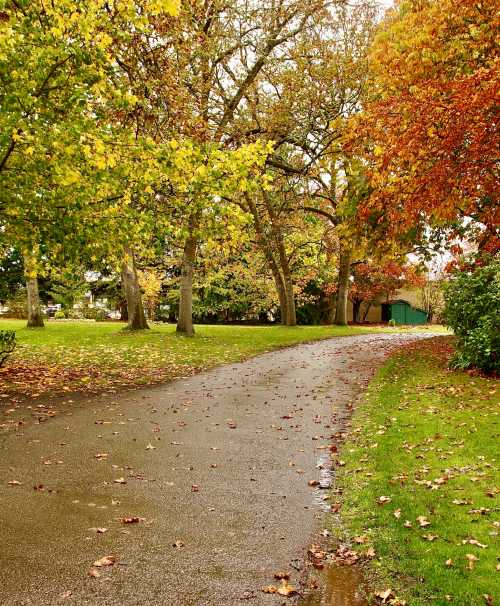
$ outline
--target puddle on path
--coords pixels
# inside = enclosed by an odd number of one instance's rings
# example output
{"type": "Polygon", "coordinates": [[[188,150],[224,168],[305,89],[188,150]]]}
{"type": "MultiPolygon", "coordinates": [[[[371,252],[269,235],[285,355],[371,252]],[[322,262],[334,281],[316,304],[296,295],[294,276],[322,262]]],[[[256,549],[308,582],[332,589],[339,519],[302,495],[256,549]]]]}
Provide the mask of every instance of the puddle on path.
{"type": "Polygon", "coordinates": [[[339,566],[331,565],[325,567],[324,571],[317,571],[311,577],[311,581],[315,580],[318,586],[317,590],[306,596],[299,602],[301,606],[367,606],[367,603],[362,594],[362,578],[360,573],[356,568],[348,566],[339,566]]]}

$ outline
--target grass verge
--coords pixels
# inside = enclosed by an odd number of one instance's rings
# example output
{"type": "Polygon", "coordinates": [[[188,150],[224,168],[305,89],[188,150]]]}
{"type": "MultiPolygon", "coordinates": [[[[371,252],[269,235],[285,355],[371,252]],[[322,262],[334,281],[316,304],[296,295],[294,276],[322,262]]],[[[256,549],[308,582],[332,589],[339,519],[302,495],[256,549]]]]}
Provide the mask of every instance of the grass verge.
{"type": "Polygon", "coordinates": [[[16,330],[18,347],[6,366],[0,370],[0,394],[37,396],[43,394],[86,390],[90,391],[163,382],[223,363],[238,361],[256,354],[281,347],[318,339],[383,331],[381,327],[343,327],[321,326],[294,327],[266,326],[198,326],[196,337],[190,338],[176,336],[174,325],[158,325],[147,331],[131,332],[121,330],[125,325],[115,322],[49,321],[44,329],[27,329],[21,320],[0,320],[0,330],[16,330]]]}
{"type": "Polygon", "coordinates": [[[375,555],[368,566],[370,585],[379,593],[392,588],[392,598],[385,598],[387,604],[476,606],[498,603],[500,593],[498,551],[498,505],[500,477],[498,473],[499,397],[497,381],[447,370],[445,357],[448,340],[441,338],[413,345],[394,355],[380,371],[354,415],[352,431],[343,448],[344,465],[338,477],[344,496],[342,511],[344,529],[354,541],[362,544],[360,552],[374,549],[375,555]]]}

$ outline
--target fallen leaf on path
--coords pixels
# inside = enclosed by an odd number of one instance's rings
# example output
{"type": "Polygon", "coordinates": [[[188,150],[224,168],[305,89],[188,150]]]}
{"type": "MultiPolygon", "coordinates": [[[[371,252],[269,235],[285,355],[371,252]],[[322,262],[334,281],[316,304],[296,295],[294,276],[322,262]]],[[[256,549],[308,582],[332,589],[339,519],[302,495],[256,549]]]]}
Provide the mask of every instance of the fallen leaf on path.
{"type": "Polygon", "coordinates": [[[121,518],[122,523],[125,524],[133,524],[145,521],[145,518],[134,516],[130,517],[125,517],[121,518]]]}
{"type": "Polygon", "coordinates": [[[295,595],[297,591],[293,586],[289,585],[288,581],[286,579],[282,579],[282,584],[278,587],[277,592],[278,594],[283,596],[288,597],[295,595]]]}
{"type": "Polygon", "coordinates": [[[262,588],[262,592],[269,594],[273,594],[277,593],[277,588],[274,586],[271,585],[269,586],[262,588]]]}
{"type": "Polygon", "coordinates": [[[68,591],[63,592],[60,597],[63,599],[67,599],[67,598],[71,597],[73,592],[70,590],[66,590],[68,591]]]}
{"type": "Polygon", "coordinates": [[[10,480],[12,481],[8,481],[8,485],[13,486],[21,485],[21,482],[17,480],[10,480]]]}
{"type": "Polygon", "coordinates": [[[114,483],[121,484],[125,484],[127,483],[125,479],[122,477],[120,478],[118,478],[114,480],[114,483]]]}
{"type": "Polygon", "coordinates": [[[317,480],[310,480],[309,479],[308,484],[310,487],[314,487],[319,485],[319,481],[317,480]]]}
{"type": "Polygon", "coordinates": [[[101,573],[97,570],[95,568],[91,568],[88,572],[88,576],[90,576],[94,578],[99,578],[101,575],[101,573]]]}
{"type": "Polygon", "coordinates": [[[102,567],[111,566],[115,564],[116,560],[116,556],[112,555],[107,555],[109,556],[104,556],[93,563],[94,568],[95,567],[102,567]]]}
{"type": "Polygon", "coordinates": [[[176,540],[173,544],[173,547],[177,548],[181,548],[184,547],[184,543],[180,540],[176,540]]]}
{"type": "Polygon", "coordinates": [[[282,579],[289,580],[290,576],[288,572],[278,572],[273,575],[275,579],[280,580],[284,580],[282,579]]]}

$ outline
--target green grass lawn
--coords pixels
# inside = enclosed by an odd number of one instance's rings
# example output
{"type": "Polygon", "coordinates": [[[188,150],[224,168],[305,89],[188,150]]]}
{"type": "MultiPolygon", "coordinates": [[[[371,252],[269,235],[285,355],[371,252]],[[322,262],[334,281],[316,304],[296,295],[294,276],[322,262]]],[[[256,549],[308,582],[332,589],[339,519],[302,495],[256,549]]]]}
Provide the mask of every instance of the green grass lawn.
{"type": "Polygon", "coordinates": [[[368,566],[370,585],[377,591],[389,588],[410,606],[438,605],[473,606],[498,604],[500,593],[498,504],[500,480],[498,472],[500,400],[497,381],[447,370],[442,356],[438,353],[445,340],[438,339],[426,344],[419,344],[395,355],[382,369],[355,413],[351,436],[343,446],[342,459],[346,462],[338,480],[344,492],[342,510],[344,529],[362,553],[373,546],[376,556],[368,566]]]}
{"type": "Polygon", "coordinates": [[[297,327],[265,326],[198,326],[196,336],[192,338],[177,336],[174,325],[155,325],[150,331],[130,332],[122,330],[124,324],[113,322],[98,323],[90,321],[49,321],[44,329],[27,329],[23,320],[0,320],[0,330],[16,330],[18,347],[5,368],[0,371],[0,391],[33,395],[49,392],[86,389],[95,390],[106,388],[156,383],[192,373],[197,369],[208,368],[226,362],[234,362],[265,351],[310,340],[395,329],[375,327],[342,327],[320,326],[297,327]]]}

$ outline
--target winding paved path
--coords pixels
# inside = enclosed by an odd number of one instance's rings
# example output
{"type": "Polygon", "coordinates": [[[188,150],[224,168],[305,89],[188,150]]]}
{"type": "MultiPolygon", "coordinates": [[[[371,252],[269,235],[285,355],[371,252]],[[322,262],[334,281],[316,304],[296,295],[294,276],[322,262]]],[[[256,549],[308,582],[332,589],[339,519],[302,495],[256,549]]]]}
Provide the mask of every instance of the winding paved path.
{"type": "MultiPolygon", "coordinates": [[[[230,365],[163,386],[86,400],[64,410],[52,419],[4,436],[0,444],[0,604],[4,606],[72,604],[110,606],[213,606],[240,604],[276,606],[287,599],[261,593],[261,587],[272,584],[275,571],[292,571],[291,583],[297,584],[306,548],[323,526],[322,491],[308,486],[308,481],[319,477],[318,465],[348,414],[348,404],[353,403],[389,350],[422,335],[369,335],[328,340],[265,354],[243,363],[230,365]],[[98,579],[87,575],[94,561],[111,554],[116,556],[116,564],[101,569],[98,579]],[[123,524],[121,517],[145,518],[137,523],[123,524]]],[[[357,602],[340,592],[334,604],[350,606],[357,602]]]]}

